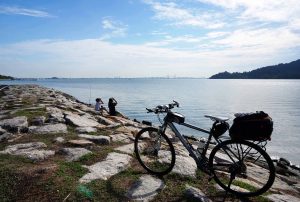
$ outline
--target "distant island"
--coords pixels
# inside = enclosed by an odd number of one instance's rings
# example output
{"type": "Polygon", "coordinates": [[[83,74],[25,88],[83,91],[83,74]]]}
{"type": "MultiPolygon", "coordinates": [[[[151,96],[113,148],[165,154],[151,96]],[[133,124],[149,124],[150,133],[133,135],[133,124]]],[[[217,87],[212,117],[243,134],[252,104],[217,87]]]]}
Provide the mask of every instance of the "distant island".
{"type": "Polygon", "coordinates": [[[10,76],[0,75],[0,80],[14,80],[14,78],[10,76]]]}
{"type": "Polygon", "coordinates": [[[210,77],[209,79],[300,79],[300,59],[297,60],[289,63],[284,64],[280,64],[271,66],[263,67],[247,72],[240,73],[238,72],[231,73],[227,72],[227,71],[216,74],[210,77]]]}

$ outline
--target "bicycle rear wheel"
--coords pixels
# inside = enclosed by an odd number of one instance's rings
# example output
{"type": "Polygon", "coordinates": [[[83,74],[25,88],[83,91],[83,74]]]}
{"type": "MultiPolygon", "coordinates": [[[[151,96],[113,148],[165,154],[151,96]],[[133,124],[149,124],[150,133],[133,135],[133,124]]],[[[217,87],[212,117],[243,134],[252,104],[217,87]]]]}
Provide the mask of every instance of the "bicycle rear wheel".
{"type": "Polygon", "coordinates": [[[150,127],[149,128],[145,128],[140,131],[136,136],[134,145],[136,157],[144,169],[146,169],[149,173],[157,175],[164,175],[170,172],[174,166],[175,162],[175,151],[173,145],[169,139],[164,133],[160,133],[158,129],[150,127]]]}
{"type": "Polygon", "coordinates": [[[227,140],[216,146],[212,151],[209,158],[209,166],[216,182],[225,190],[234,194],[238,196],[246,197],[257,196],[267,191],[272,185],[275,179],[275,168],[273,162],[269,156],[262,148],[255,144],[247,141],[241,141],[227,140]]]}

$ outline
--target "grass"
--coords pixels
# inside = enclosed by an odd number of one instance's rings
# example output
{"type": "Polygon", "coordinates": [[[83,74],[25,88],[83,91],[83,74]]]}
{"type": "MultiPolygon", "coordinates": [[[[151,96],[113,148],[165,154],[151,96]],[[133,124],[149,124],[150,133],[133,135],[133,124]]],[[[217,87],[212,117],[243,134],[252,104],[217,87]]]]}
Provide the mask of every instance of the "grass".
{"type": "Polygon", "coordinates": [[[107,157],[108,153],[110,153],[114,151],[114,147],[110,145],[107,145],[99,147],[94,147],[91,151],[94,153],[90,153],[85,155],[81,157],[78,161],[79,162],[84,165],[91,165],[95,163],[103,160],[107,157]]]}
{"type": "Polygon", "coordinates": [[[143,173],[141,173],[130,168],[118,174],[113,176],[109,179],[107,181],[101,180],[95,180],[85,185],[85,191],[83,191],[77,190],[76,197],[80,197],[74,200],[79,201],[83,199],[95,201],[128,201],[126,194],[128,190],[133,184],[140,176],[143,173]]]}
{"type": "Polygon", "coordinates": [[[27,109],[19,110],[15,113],[12,115],[16,117],[17,116],[25,116],[27,117],[29,122],[31,122],[33,119],[34,118],[38,116],[43,116],[47,117],[46,109],[45,108],[42,108],[38,109],[29,109],[31,110],[27,109]]]}
{"type": "Polygon", "coordinates": [[[5,168],[13,170],[15,170],[20,167],[31,166],[33,163],[34,162],[24,157],[20,156],[14,156],[7,154],[0,154],[0,168],[5,168]]]}
{"type": "Polygon", "coordinates": [[[76,191],[77,193],[77,188],[79,184],[79,180],[84,174],[88,172],[89,171],[80,164],[81,163],[75,162],[67,162],[61,161],[59,162],[58,163],[58,168],[54,174],[49,178],[47,182],[46,189],[49,192],[54,194],[51,194],[57,197],[58,197],[61,201],[70,194],[72,199],[73,196],[74,198],[76,191]]]}

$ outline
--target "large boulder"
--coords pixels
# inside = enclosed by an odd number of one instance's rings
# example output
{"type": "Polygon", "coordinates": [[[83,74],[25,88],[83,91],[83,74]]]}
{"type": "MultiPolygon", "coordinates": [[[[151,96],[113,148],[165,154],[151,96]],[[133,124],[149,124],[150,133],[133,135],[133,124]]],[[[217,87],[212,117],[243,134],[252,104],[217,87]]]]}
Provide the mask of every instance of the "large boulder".
{"type": "Polygon", "coordinates": [[[300,200],[300,198],[290,195],[286,194],[272,194],[265,197],[271,201],[282,202],[299,202],[300,200]]]}
{"type": "Polygon", "coordinates": [[[57,137],[53,139],[53,142],[56,143],[61,143],[65,142],[65,139],[62,137],[57,137]]]}
{"type": "Polygon", "coordinates": [[[97,163],[90,166],[85,166],[89,171],[89,173],[80,178],[79,182],[82,183],[87,183],[97,179],[107,180],[108,179],[112,176],[128,168],[130,161],[132,157],[126,154],[122,154],[113,152],[114,153],[109,153],[105,160],[97,163]]]}
{"type": "Polygon", "coordinates": [[[0,128],[0,142],[8,139],[12,136],[12,134],[8,132],[1,127],[0,128]]]}
{"type": "MultiPolygon", "coordinates": [[[[125,145],[115,148],[116,151],[118,151],[128,154],[133,154],[134,152],[134,143],[129,144],[125,145]]],[[[144,149],[145,143],[141,143],[143,142],[139,143],[139,149],[142,150],[144,149]]]]}
{"type": "Polygon", "coordinates": [[[141,201],[149,201],[153,199],[158,193],[158,192],[162,190],[165,186],[164,182],[160,179],[157,178],[150,175],[142,175],[138,180],[138,181],[133,184],[133,185],[129,190],[127,194],[127,197],[132,200],[141,201]]]}
{"type": "Polygon", "coordinates": [[[79,159],[83,156],[87,154],[92,153],[92,152],[84,148],[62,148],[58,153],[65,155],[66,155],[67,162],[68,161],[75,161],[79,159]]]}
{"type": "Polygon", "coordinates": [[[40,126],[44,125],[46,118],[47,117],[41,116],[36,116],[38,117],[34,117],[31,121],[31,123],[30,121],[31,125],[40,126]]]}
{"type": "Polygon", "coordinates": [[[109,136],[93,135],[79,134],[78,136],[81,138],[83,138],[91,141],[97,144],[107,145],[110,144],[110,138],[109,136]]]}
{"type": "Polygon", "coordinates": [[[55,154],[55,151],[49,150],[45,150],[43,149],[47,147],[45,143],[39,142],[33,142],[29,143],[19,144],[14,145],[10,145],[5,148],[5,150],[1,151],[0,150],[0,154],[3,153],[1,154],[19,155],[28,158],[33,161],[42,161],[46,159],[55,154]]]}
{"type": "Polygon", "coordinates": [[[172,171],[173,172],[177,173],[184,176],[189,176],[195,178],[196,176],[197,165],[194,160],[193,158],[179,155],[177,155],[175,165],[172,171]]]}
{"type": "Polygon", "coordinates": [[[128,133],[129,134],[119,133],[118,134],[110,135],[112,141],[115,142],[130,143],[130,142],[134,141],[134,139],[133,135],[128,133]]]}
{"type": "Polygon", "coordinates": [[[134,127],[130,126],[123,126],[118,128],[117,127],[116,132],[120,133],[131,134],[135,136],[141,129],[139,128],[134,127]]]}
{"type": "Polygon", "coordinates": [[[191,201],[207,202],[211,202],[211,201],[202,191],[197,188],[187,185],[186,184],[186,188],[184,193],[188,200],[191,201]]]}
{"type": "Polygon", "coordinates": [[[63,133],[67,133],[67,126],[65,124],[59,123],[57,124],[53,124],[41,126],[33,126],[29,127],[29,132],[35,134],[50,134],[63,133]]]}
{"type": "Polygon", "coordinates": [[[19,132],[27,132],[28,128],[28,124],[27,117],[25,116],[18,116],[20,117],[16,117],[9,119],[5,119],[0,121],[0,126],[10,132],[16,133],[19,132]]]}
{"type": "Polygon", "coordinates": [[[102,116],[96,116],[97,119],[98,117],[98,122],[102,124],[107,126],[108,125],[113,125],[117,124],[113,121],[112,121],[109,119],[102,116]]]}
{"type": "Polygon", "coordinates": [[[81,139],[79,140],[69,140],[67,143],[68,145],[80,147],[90,147],[94,145],[94,143],[88,140],[81,139]]]}
{"type": "Polygon", "coordinates": [[[49,117],[46,122],[51,123],[63,123],[65,122],[64,117],[64,116],[61,109],[54,107],[46,107],[46,111],[49,113],[49,117]]]}
{"type": "Polygon", "coordinates": [[[82,127],[95,127],[99,125],[100,124],[96,121],[88,118],[84,116],[80,116],[76,114],[68,113],[67,115],[66,113],[65,119],[67,122],[68,123],[75,126],[82,127]]]}
{"type": "Polygon", "coordinates": [[[78,127],[74,130],[76,130],[76,132],[80,133],[84,133],[97,132],[97,129],[93,127],[78,127]]]}

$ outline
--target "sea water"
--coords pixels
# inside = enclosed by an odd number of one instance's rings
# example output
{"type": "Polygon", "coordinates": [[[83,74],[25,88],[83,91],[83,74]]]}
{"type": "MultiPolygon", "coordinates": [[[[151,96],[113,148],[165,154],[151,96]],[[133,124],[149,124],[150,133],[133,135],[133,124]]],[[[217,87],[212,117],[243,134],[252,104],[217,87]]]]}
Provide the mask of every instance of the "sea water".
{"type": "MultiPolygon", "coordinates": [[[[272,139],[267,146],[267,150],[270,155],[284,157],[296,164],[300,164],[300,80],[221,80],[199,79],[174,79],[152,78],[136,78],[134,79],[116,78],[114,79],[49,79],[27,80],[0,81],[0,84],[37,84],[63,91],[74,96],[85,103],[95,104],[95,99],[99,97],[107,104],[109,98],[113,97],[118,101],[117,110],[121,112],[132,119],[151,121],[158,124],[157,117],[153,114],[146,113],[145,107],[150,108],[160,105],[167,104],[175,100],[180,103],[180,108],[173,110],[183,114],[186,118],[186,122],[209,130],[213,122],[203,116],[206,115],[224,116],[230,118],[229,123],[231,124],[234,117],[234,113],[241,112],[248,112],[263,111],[269,114],[272,118],[274,122],[274,130],[272,135],[272,139]]],[[[207,137],[207,135],[188,129],[183,129],[181,126],[180,129],[184,134],[202,137],[207,137]]]]}

